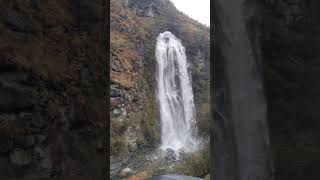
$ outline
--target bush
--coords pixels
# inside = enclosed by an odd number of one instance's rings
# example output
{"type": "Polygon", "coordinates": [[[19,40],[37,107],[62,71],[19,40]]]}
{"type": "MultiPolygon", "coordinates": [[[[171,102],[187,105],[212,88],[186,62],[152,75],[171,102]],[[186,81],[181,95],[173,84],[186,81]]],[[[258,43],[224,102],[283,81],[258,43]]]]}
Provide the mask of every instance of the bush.
{"type": "Polygon", "coordinates": [[[120,157],[125,155],[128,153],[127,144],[125,139],[123,136],[123,132],[125,132],[128,126],[128,122],[121,122],[114,120],[111,121],[111,126],[110,131],[111,129],[110,146],[110,154],[111,156],[120,157]]]}
{"type": "Polygon", "coordinates": [[[112,136],[114,137],[111,137],[110,144],[110,155],[113,156],[120,157],[128,153],[128,151],[126,141],[123,137],[119,136],[121,137],[112,136]]]}
{"type": "Polygon", "coordinates": [[[203,177],[201,178],[205,177],[205,175],[209,174],[210,170],[210,153],[209,144],[206,144],[203,149],[202,149],[197,152],[191,154],[187,154],[183,155],[181,164],[177,165],[176,169],[179,174],[188,175],[186,176],[203,177]]]}

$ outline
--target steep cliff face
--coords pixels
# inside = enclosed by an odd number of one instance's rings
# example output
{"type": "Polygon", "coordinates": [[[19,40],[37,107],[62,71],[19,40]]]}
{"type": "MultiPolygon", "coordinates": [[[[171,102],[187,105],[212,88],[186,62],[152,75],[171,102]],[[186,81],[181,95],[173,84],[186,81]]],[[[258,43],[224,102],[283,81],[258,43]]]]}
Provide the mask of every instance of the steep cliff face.
{"type": "Polygon", "coordinates": [[[269,119],[271,130],[274,153],[275,165],[275,175],[280,179],[318,179],[320,174],[318,170],[320,159],[319,153],[320,149],[319,138],[319,120],[320,116],[318,108],[320,104],[319,97],[319,93],[320,87],[318,82],[318,78],[320,73],[319,68],[320,17],[319,10],[320,2],[315,0],[302,1],[298,0],[294,1],[290,0],[278,0],[265,2],[261,13],[263,18],[261,42],[264,59],[264,74],[267,91],[269,111],[269,119]]]}
{"type": "Polygon", "coordinates": [[[265,99],[261,68],[261,64],[260,45],[257,40],[259,20],[255,18],[259,9],[259,5],[257,1],[235,0],[216,0],[214,3],[215,26],[214,26],[216,41],[215,50],[216,54],[213,65],[214,81],[213,91],[215,92],[214,105],[214,120],[212,137],[214,158],[213,156],[213,179],[229,180],[264,179],[269,180],[273,179],[272,168],[272,162],[267,121],[267,108],[265,99]]]}
{"type": "Polygon", "coordinates": [[[104,179],[107,165],[105,151],[106,127],[106,61],[103,34],[103,1],[78,1],[68,0],[46,1],[33,0],[27,1],[8,1],[2,0],[0,4],[0,43],[0,138],[0,179],[104,179]]]}
{"type": "MultiPolygon", "coordinates": [[[[158,105],[156,101],[156,80],[155,76],[156,68],[155,51],[156,39],[160,32],[170,31],[178,37],[186,48],[187,57],[192,66],[193,80],[197,100],[199,98],[199,103],[208,102],[209,92],[209,81],[202,82],[209,79],[209,28],[191,19],[176,9],[170,1],[164,0],[139,1],[137,0],[111,0],[111,50],[111,73],[111,95],[110,99],[111,105],[111,152],[114,157],[125,156],[129,152],[133,152],[142,147],[147,146],[156,146],[160,141],[160,130],[158,105]]],[[[204,114],[199,113],[201,117],[206,118],[204,114]]]]}
{"type": "MultiPolygon", "coordinates": [[[[247,28],[249,34],[258,36],[250,38],[256,41],[260,41],[261,47],[263,78],[267,98],[268,112],[268,123],[269,123],[274,164],[274,177],[277,179],[319,179],[319,173],[317,169],[320,163],[319,154],[319,115],[318,111],[319,103],[319,83],[317,83],[319,74],[319,58],[320,26],[319,1],[313,0],[304,1],[296,0],[270,0],[266,1],[259,1],[260,4],[256,16],[262,19],[257,22],[247,20],[248,24],[247,28]]],[[[218,160],[214,165],[215,170],[221,168],[219,161],[222,153],[229,154],[229,158],[221,159],[228,163],[222,165],[235,164],[234,158],[238,158],[233,153],[232,149],[234,149],[232,138],[233,134],[226,130],[234,128],[228,120],[230,112],[224,110],[231,109],[234,104],[232,103],[232,90],[231,84],[227,83],[227,76],[220,76],[227,73],[224,69],[226,68],[227,60],[223,60],[227,55],[219,50],[220,44],[219,44],[213,72],[217,75],[214,79],[215,87],[217,87],[215,100],[216,108],[215,118],[217,125],[214,130],[214,137],[232,140],[226,141],[216,141],[215,147],[219,147],[213,152],[217,154],[218,160]]],[[[226,40],[227,46],[232,46],[236,40],[227,41],[232,34],[235,28],[222,28],[225,27],[234,27],[235,22],[231,22],[231,18],[226,14],[220,14],[223,9],[223,3],[215,5],[215,11],[218,24],[217,29],[224,36],[217,36],[218,39],[226,40]]],[[[245,1],[245,3],[240,5],[235,1],[230,1],[229,7],[242,7],[246,8],[245,14],[249,13],[248,8],[253,8],[252,3],[258,3],[258,1],[245,1]]],[[[230,170],[239,168],[233,167],[230,170]]]]}

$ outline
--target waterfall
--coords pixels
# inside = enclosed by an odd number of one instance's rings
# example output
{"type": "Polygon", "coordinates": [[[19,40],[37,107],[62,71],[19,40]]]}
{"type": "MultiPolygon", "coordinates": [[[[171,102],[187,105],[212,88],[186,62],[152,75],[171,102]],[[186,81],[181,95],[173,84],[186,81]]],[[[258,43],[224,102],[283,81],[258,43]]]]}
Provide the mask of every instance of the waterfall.
{"type": "Polygon", "coordinates": [[[157,95],[160,109],[161,127],[161,149],[165,150],[168,148],[173,149],[175,152],[182,151],[186,152],[195,150],[197,147],[197,141],[192,135],[192,129],[195,116],[194,106],[193,93],[190,75],[188,73],[188,65],[184,47],[182,46],[181,41],[170,32],[167,31],[160,34],[157,39],[156,50],[157,72],[157,95]]]}

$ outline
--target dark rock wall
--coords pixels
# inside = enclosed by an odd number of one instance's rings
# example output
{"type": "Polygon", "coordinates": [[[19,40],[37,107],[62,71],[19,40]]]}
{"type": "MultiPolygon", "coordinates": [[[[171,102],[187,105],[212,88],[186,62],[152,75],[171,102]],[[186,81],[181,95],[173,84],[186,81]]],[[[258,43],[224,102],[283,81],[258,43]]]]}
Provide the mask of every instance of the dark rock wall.
{"type": "Polygon", "coordinates": [[[0,179],[28,179],[32,180],[43,179],[103,179],[107,171],[107,158],[105,153],[106,125],[107,116],[106,111],[106,76],[105,37],[103,28],[104,18],[103,0],[89,1],[60,0],[51,1],[30,0],[26,1],[14,0],[0,0],[0,116],[0,179]]]}
{"type": "Polygon", "coordinates": [[[277,0],[270,2],[265,2],[261,14],[263,20],[261,41],[264,61],[264,76],[267,92],[269,111],[269,120],[271,131],[275,163],[275,175],[278,179],[285,180],[305,179],[312,180],[319,179],[320,175],[318,168],[320,164],[319,123],[320,114],[319,113],[319,93],[320,87],[318,81],[320,72],[319,70],[320,14],[319,15],[320,2],[316,0],[308,0],[304,1],[300,0],[277,0]]]}
{"type": "MultiPolygon", "coordinates": [[[[319,89],[318,77],[319,75],[319,58],[320,26],[319,1],[313,0],[275,0],[271,1],[260,1],[260,8],[256,15],[262,21],[249,23],[247,27],[251,36],[251,41],[260,41],[261,46],[257,49],[263,60],[261,62],[268,109],[268,119],[273,155],[274,175],[275,179],[286,180],[305,179],[312,180],[319,179],[320,175],[318,169],[320,163],[319,154],[320,149],[319,138],[319,89]],[[258,24],[259,28],[255,29],[258,24]]],[[[216,33],[218,33],[215,49],[214,69],[213,86],[215,94],[214,102],[215,106],[213,110],[216,124],[213,128],[212,132],[218,141],[214,142],[217,151],[212,152],[216,154],[213,165],[215,169],[226,167],[225,165],[219,167],[222,161],[231,164],[235,164],[232,160],[233,156],[232,152],[228,152],[234,147],[231,146],[233,142],[229,140],[232,128],[228,122],[229,113],[224,111],[232,106],[229,99],[230,94],[224,71],[226,61],[223,53],[221,53],[220,45],[221,41],[232,44],[232,41],[227,41],[226,35],[230,30],[221,28],[221,23],[226,23],[230,22],[229,17],[220,13],[223,8],[218,4],[214,4],[214,8],[216,33]],[[229,154],[229,158],[223,159],[223,156],[218,155],[222,153],[229,154]]],[[[253,1],[249,1],[241,7],[250,8],[253,1]]],[[[236,167],[228,166],[229,170],[223,169],[219,172],[232,171],[236,167]]],[[[230,7],[236,4],[230,3],[230,7]]]]}
{"type": "Polygon", "coordinates": [[[259,9],[258,1],[232,0],[218,0],[214,2],[214,37],[215,44],[214,49],[215,53],[213,65],[213,104],[213,118],[214,118],[211,137],[213,156],[212,172],[213,179],[226,180],[268,179],[273,179],[272,168],[272,161],[267,120],[267,111],[262,77],[261,66],[260,44],[257,40],[257,36],[259,32],[259,19],[255,18],[259,9]]]}

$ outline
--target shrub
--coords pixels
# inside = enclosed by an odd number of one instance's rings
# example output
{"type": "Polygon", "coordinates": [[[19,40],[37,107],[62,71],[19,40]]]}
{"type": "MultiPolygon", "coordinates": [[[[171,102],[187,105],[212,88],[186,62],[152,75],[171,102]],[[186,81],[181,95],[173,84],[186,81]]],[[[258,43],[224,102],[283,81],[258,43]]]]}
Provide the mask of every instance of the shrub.
{"type": "Polygon", "coordinates": [[[111,122],[111,126],[110,148],[110,155],[113,156],[120,157],[125,155],[128,153],[127,144],[125,139],[123,136],[123,132],[125,132],[126,131],[128,122],[121,122],[114,120],[112,121],[111,122]]]}
{"type": "Polygon", "coordinates": [[[127,145],[126,142],[125,138],[124,138],[120,136],[113,136],[112,138],[111,136],[110,145],[110,155],[113,156],[120,157],[128,153],[127,145]]]}
{"type": "Polygon", "coordinates": [[[176,169],[179,174],[180,174],[197,177],[203,177],[209,173],[210,171],[210,153],[209,144],[206,144],[203,149],[200,150],[194,153],[188,154],[183,155],[181,164],[177,165],[176,169]]]}

